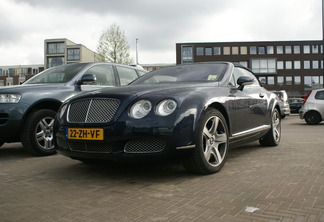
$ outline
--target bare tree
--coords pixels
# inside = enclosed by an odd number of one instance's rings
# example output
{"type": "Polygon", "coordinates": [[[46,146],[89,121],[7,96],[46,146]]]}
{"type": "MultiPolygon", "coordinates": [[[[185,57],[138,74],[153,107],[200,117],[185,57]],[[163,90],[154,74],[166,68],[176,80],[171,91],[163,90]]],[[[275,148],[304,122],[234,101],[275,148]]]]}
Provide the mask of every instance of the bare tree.
{"type": "Polygon", "coordinates": [[[99,40],[97,48],[97,51],[99,55],[98,61],[105,61],[123,64],[132,64],[133,60],[130,56],[128,42],[126,37],[124,33],[124,31],[122,31],[118,25],[114,24],[107,29],[107,30],[103,32],[99,40]]]}

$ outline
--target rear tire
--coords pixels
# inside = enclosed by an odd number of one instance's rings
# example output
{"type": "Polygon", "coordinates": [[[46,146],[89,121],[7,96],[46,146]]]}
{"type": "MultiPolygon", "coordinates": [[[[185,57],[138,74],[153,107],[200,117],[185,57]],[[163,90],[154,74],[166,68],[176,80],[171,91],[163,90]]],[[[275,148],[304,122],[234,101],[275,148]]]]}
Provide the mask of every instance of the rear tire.
{"type": "Polygon", "coordinates": [[[22,134],[21,139],[24,149],[33,155],[38,156],[54,155],[56,152],[53,141],[53,128],[54,120],[56,113],[55,111],[47,109],[39,110],[34,111],[27,117],[22,134]]]}
{"type": "Polygon", "coordinates": [[[305,118],[306,123],[310,125],[315,125],[321,122],[322,120],[321,116],[318,112],[314,111],[311,111],[306,113],[304,118],[305,118]]]}
{"type": "Polygon", "coordinates": [[[259,141],[261,145],[266,146],[276,146],[279,144],[281,137],[281,120],[279,112],[277,109],[274,109],[271,120],[271,128],[267,134],[262,138],[259,141]]]}
{"type": "Polygon", "coordinates": [[[229,144],[229,135],[227,123],[222,113],[215,109],[207,109],[206,113],[202,118],[199,124],[195,133],[195,141],[196,147],[193,152],[193,153],[189,158],[184,160],[183,165],[188,171],[196,173],[205,174],[209,174],[217,172],[224,166],[227,156],[229,144]]]}

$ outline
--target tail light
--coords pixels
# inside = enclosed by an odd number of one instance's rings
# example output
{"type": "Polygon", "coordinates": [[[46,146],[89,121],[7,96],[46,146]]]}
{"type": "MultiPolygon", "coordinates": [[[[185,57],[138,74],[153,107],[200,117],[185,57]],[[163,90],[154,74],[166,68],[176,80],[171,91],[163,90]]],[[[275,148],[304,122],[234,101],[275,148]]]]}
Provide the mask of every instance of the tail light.
{"type": "Polygon", "coordinates": [[[303,106],[305,102],[306,102],[312,91],[310,91],[305,97],[303,100],[302,104],[303,106]]]}

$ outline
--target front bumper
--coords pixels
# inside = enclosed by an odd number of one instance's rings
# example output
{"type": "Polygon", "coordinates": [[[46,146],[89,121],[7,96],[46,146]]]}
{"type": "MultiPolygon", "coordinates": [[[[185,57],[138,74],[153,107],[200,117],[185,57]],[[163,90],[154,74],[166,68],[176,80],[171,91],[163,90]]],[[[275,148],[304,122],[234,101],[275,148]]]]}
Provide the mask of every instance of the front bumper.
{"type": "Polygon", "coordinates": [[[60,154],[76,159],[103,159],[114,160],[137,159],[149,159],[164,158],[172,156],[182,156],[190,153],[195,148],[193,136],[193,128],[194,116],[188,116],[176,122],[176,118],[170,118],[166,119],[158,118],[147,119],[139,124],[138,120],[132,120],[125,116],[116,122],[109,125],[90,124],[70,125],[65,123],[59,126],[55,125],[54,133],[57,150],[60,154]],[[74,140],[66,138],[66,128],[72,128],[76,127],[87,128],[100,128],[104,129],[104,140],[100,141],[94,140],[74,140]]]}
{"type": "Polygon", "coordinates": [[[24,114],[27,108],[23,103],[20,103],[16,104],[0,104],[0,136],[1,134],[0,140],[6,142],[14,142],[19,141],[20,133],[23,122],[23,120],[24,114]]]}

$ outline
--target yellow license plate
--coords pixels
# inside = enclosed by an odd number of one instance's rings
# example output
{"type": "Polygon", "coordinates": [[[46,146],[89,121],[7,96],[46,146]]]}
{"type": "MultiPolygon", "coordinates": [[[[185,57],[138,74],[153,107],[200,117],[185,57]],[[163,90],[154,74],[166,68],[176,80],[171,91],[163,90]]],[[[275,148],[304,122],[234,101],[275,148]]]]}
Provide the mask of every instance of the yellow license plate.
{"type": "Polygon", "coordinates": [[[100,128],[67,128],[66,131],[66,138],[68,139],[87,140],[103,140],[104,138],[104,130],[100,128]]]}

